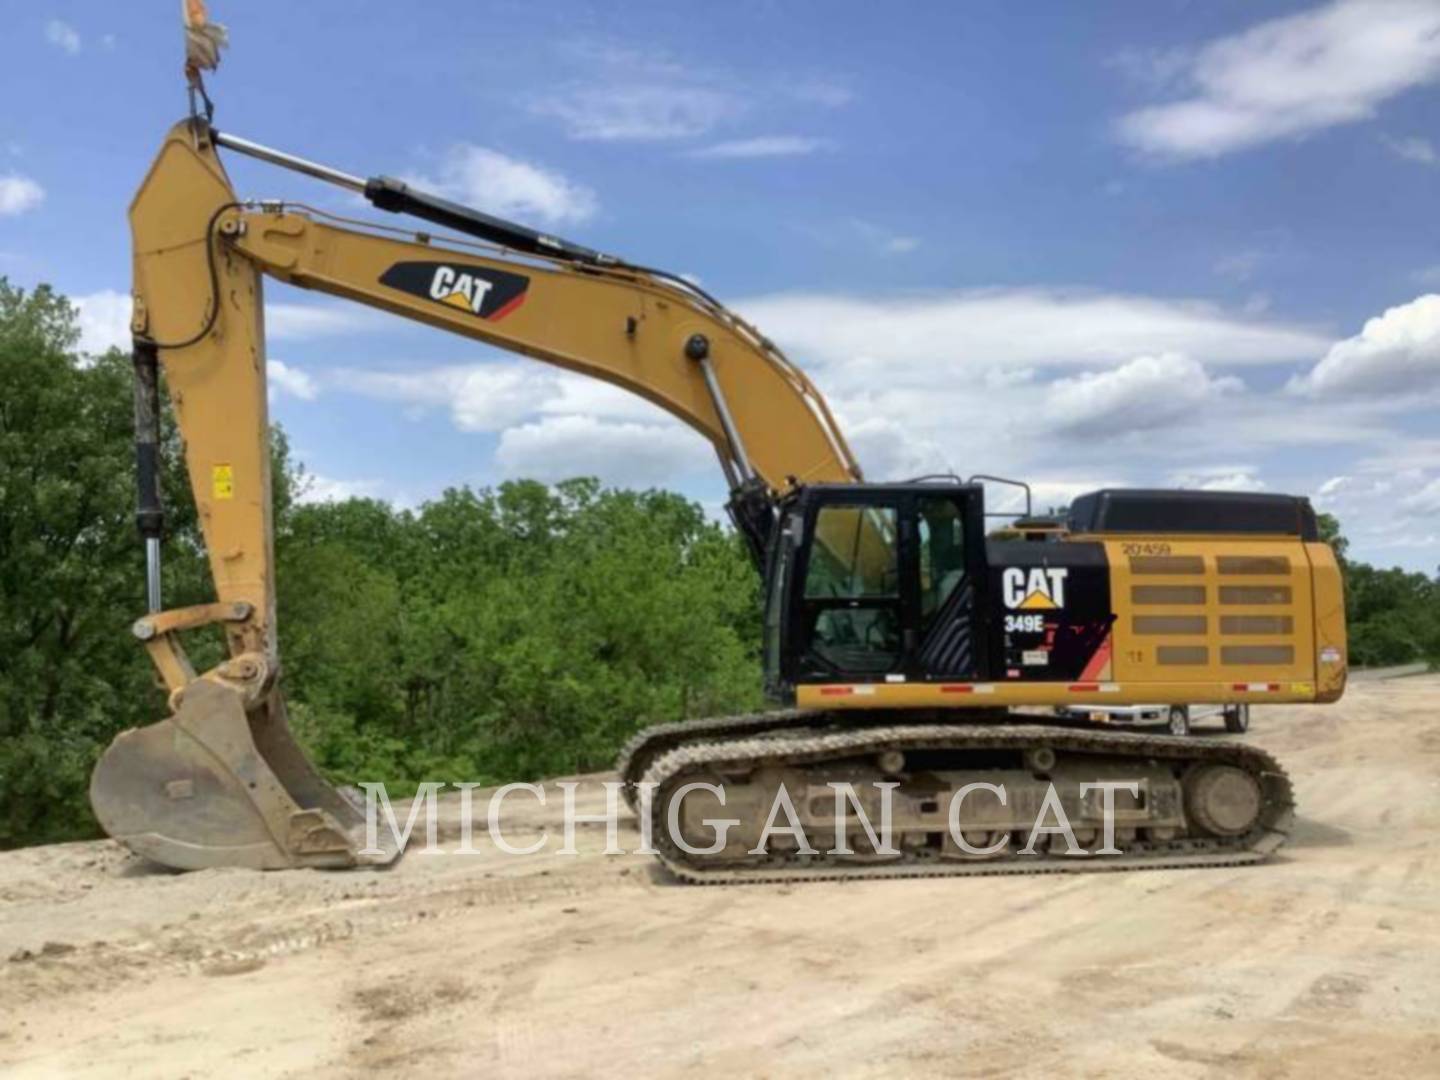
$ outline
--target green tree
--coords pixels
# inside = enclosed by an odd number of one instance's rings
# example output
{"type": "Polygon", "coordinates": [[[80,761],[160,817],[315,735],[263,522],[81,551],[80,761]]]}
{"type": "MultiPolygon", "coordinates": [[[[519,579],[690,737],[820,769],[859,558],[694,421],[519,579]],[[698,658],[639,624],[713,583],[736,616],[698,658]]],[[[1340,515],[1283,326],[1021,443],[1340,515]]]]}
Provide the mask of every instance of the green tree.
{"type": "Polygon", "coordinates": [[[1404,571],[1398,568],[1381,569],[1347,559],[1348,545],[1338,520],[1331,514],[1319,514],[1320,538],[1331,544],[1340,563],[1344,577],[1350,664],[1359,667],[1389,666],[1422,661],[1440,665],[1440,576],[1432,580],[1422,573],[1404,571]]]}
{"type": "MultiPolygon", "coordinates": [[[[117,351],[83,361],[76,354],[75,313],[68,302],[44,287],[28,293],[0,278],[0,847],[17,841],[71,836],[90,819],[83,795],[90,763],[116,730],[148,720],[163,703],[128,628],[144,603],[143,560],[134,527],[133,451],[129,360],[117,351]]],[[[184,557],[194,543],[174,545],[180,555],[169,572],[176,591],[194,593],[199,583],[198,560],[184,557]]],[[[182,508],[174,524],[181,535],[193,530],[193,513],[182,508]]]]}
{"type": "Polygon", "coordinates": [[[521,480],[491,490],[453,489],[411,514],[362,500],[297,508],[280,552],[280,631],[303,736],[331,775],[398,780],[433,778],[437,767],[478,779],[508,779],[604,767],[627,736],[646,723],[758,705],[756,580],[736,537],[705,518],[699,507],[671,493],[605,491],[593,480],[579,479],[552,487],[521,480]]]}

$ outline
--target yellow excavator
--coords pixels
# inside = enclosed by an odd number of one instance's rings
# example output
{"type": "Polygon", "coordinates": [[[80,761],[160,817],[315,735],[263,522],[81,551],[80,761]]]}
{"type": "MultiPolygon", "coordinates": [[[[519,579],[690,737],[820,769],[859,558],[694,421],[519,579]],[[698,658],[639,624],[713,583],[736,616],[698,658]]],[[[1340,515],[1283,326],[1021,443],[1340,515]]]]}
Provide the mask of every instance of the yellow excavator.
{"type": "Polygon", "coordinates": [[[1243,742],[1108,730],[1036,718],[1036,710],[1148,703],[1223,702],[1233,731],[1256,703],[1337,701],[1346,682],[1345,632],[1340,572],[1306,499],[1272,494],[1107,489],[1076,499],[1063,521],[1024,517],[1000,537],[988,531],[984,483],[952,476],[867,484],[820,391],[764,335],[690,281],[490,216],[383,177],[363,179],[244,140],[195,116],[171,129],[131,206],[138,517],[147,552],[149,612],[133,625],[169,691],[169,717],[116,738],[92,776],[91,801],[103,828],[141,855],[171,867],[342,867],[391,862],[396,851],[367,849],[361,812],[321,778],[292,738],[286,719],[275,613],[262,281],[266,277],[341,298],[619,385],[675,415],[713,445],[730,489],[729,511],[765,579],[763,674],[776,711],[651,727],[625,747],[619,766],[632,807],[652,817],[658,858],[683,881],[719,881],[1230,864],[1259,861],[1283,842],[1293,814],[1289,783],[1274,759],[1243,742]],[[212,604],[166,611],[160,593],[159,400],[161,367],[181,433],[217,596],[212,604]],[[377,208],[447,230],[444,235],[346,219],[296,204],[238,201],[220,161],[223,149],[355,191],[377,208]],[[835,826],[834,781],[881,784],[891,793],[895,849],[860,837],[831,853],[809,850],[789,834],[766,837],[766,813],[783,785],[806,829],[835,826]],[[1005,839],[1030,827],[1052,788],[1083,843],[1103,826],[1097,781],[1123,779],[1113,810],[1120,855],[1075,860],[1054,849],[1021,856],[1005,839]],[[218,624],[230,658],[203,674],[190,667],[180,633],[218,624]],[[952,822],[952,795],[973,784],[1003,785],[1010,799],[970,797],[952,822]],[[706,822],[726,816],[743,820],[717,845],[706,822]],[[669,822],[662,809],[686,787],[693,792],[669,822]]]}

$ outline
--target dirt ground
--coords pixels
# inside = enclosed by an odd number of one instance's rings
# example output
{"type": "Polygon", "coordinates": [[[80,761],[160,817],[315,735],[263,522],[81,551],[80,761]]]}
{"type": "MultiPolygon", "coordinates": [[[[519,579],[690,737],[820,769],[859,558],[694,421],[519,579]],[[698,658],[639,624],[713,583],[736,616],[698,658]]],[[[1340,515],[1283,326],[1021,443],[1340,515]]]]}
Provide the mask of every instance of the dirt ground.
{"type": "MultiPolygon", "coordinates": [[[[602,857],[603,826],[583,830],[580,854],[509,858],[477,839],[478,857],[409,855],[392,872],[158,873],[103,842],[0,854],[0,1072],[7,1076],[348,1076],[371,1072],[588,1077],[614,1075],[1087,1076],[1413,1076],[1440,1072],[1440,677],[1357,684],[1337,707],[1256,709],[1251,737],[1285,762],[1295,780],[1301,822],[1283,855],[1262,867],[1066,876],[912,880],[729,889],[669,885],[643,856],[602,857]]],[[[509,838],[524,844],[527,829],[558,828],[559,806],[526,814],[509,838]]]]}

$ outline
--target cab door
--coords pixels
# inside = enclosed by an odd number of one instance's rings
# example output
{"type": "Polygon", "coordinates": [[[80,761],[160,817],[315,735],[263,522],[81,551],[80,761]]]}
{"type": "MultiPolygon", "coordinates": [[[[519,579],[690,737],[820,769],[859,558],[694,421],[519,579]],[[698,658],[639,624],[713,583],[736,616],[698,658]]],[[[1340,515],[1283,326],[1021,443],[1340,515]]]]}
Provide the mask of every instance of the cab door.
{"type": "Polygon", "coordinates": [[[807,556],[801,580],[797,582],[797,681],[907,681],[974,676],[980,669],[984,642],[975,616],[979,591],[984,585],[983,513],[978,489],[861,489],[851,493],[828,493],[807,513],[807,556]]]}
{"type": "Polygon", "coordinates": [[[902,552],[902,515],[905,501],[888,493],[858,491],[829,497],[811,508],[807,518],[807,556],[801,581],[797,582],[798,637],[797,660],[799,681],[878,681],[890,676],[903,677],[909,666],[910,589],[906,588],[902,568],[908,560],[902,552]]]}
{"type": "Polygon", "coordinates": [[[912,567],[908,575],[913,591],[908,674],[911,680],[978,679],[986,669],[984,661],[986,637],[979,613],[986,580],[982,492],[977,487],[914,492],[907,501],[906,519],[914,538],[909,547],[912,567]]]}

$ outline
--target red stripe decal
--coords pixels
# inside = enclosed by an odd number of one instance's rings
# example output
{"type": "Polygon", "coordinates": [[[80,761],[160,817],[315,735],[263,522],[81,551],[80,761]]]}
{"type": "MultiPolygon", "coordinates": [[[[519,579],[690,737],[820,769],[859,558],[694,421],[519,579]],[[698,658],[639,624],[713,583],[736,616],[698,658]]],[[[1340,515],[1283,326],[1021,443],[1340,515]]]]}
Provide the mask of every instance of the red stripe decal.
{"type": "Polygon", "coordinates": [[[1069,685],[1068,689],[1072,692],[1099,692],[1099,683],[1075,683],[1069,685]]]}
{"type": "Polygon", "coordinates": [[[526,292],[521,292],[520,294],[489,316],[487,317],[487,321],[499,321],[522,305],[527,294],[526,292]]]}
{"type": "Polygon", "coordinates": [[[820,687],[820,694],[823,696],[841,696],[852,695],[855,691],[850,687],[820,687]]]}
{"type": "Polygon", "coordinates": [[[1081,673],[1081,680],[1098,679],[1105,673],[1104,668],[1110,663],[1112,652],[1112,636],[1108,632],[1081,673]]]}
{"type": "Polygon", "coordinates": [[[973,693],[974,689],[973,685],[963,684],[958,685],[941,685],[940,692],[946,694],[956,694],[973,693]]]}

